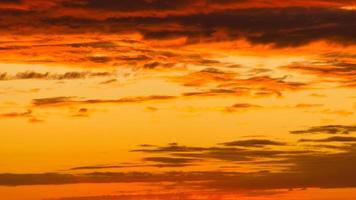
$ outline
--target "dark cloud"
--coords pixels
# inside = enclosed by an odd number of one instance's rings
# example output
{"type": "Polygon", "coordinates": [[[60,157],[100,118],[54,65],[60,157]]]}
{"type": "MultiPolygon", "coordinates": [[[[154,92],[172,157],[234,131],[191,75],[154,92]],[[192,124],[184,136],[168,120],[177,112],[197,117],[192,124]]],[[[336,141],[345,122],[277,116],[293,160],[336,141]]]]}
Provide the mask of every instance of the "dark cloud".
{"type": "Polygon", "coordinates": [[[114,73],[106,72],[87,72],[89,71],[83,72],[67,72],[60,74],[53,73],[47,72],[42,73],[33,71],[27,71],[23,72],[19,72],[13,75],[11,75],[7,73],[0,73],[0,81],[19,80],[31,79],[46,80],[65,80],[82,79],[89,78],[102,77],[106,77],[115,76],[115,74],[114,73]]]}
{"type": "Polygon", "coordinates": [[[25,112],[16,112],[4,113],[0,114],[0,119],[1,117],[4,118],[11,118],[24,117],[28,117],[32,116],[32,112],[33,111],[29,110],[25,112]]]}
{"type": "Polygon", "coordinates": [[[349,134],[355,132],[356,132],[356,126],[337,125],[328,125],[326,126],[318,126],[312,127],[306,130],[298,130],[292,131],[289,133],[296,134],[349,134]]]}
{"type": "Polygon", "coordinates": [[[238,90],[226,89],[211,89],[209,90],[194,92],[188,92],[183,94],[183,96],[189,97],[198,96],[211,96],[228,95],[235,95],[239,96],[240,95],[247,94],[238,90]]]}
{"type": "Polygon", "coordinates": [[[248,140],[242,140],[234,141],[230,142],[222,143],[222,145],[227,146],[234,146],[251,147],[256,147],[273,146],[282,146],[286,145],[285,143],[281,142],[264,139],[252,139],[248,140]]]}
{"type": "Polygon", "coordinates": [[[303,73],[315,75],[321,78],[325,81],[334,82],[338,83],[343,86],[354,87],[356,86],[356,64],[352,60],[344,61],[341,60],[348,59],[346,55],[333,55],[336,57],[331,58],[332,55],[328,55],[328,60],[322,60],[318,62],[312,63],[297,63],[289,66],[283,67],[285,68],[299,71],[303,73]]]}
{"type": "Polygon", "coordinates": [[[112,0],[83,0],[73,1],[63,0],[61,5],[67,8],[75,8],[83,10],[87,10],[125,12],[143,12],[156,11],[154,12],[172,11],[179,12],[176,14],[184,15],[184,11],[197,13],[202,12],[198,9],[202,7],[206,8],[205,12],[213,12],[217,10],[233,8],[240,7],[285,7],[289,5],[292,6],[320,6],[327,4],[337,6],[348,5],[353,1],[349,0],[344,1],[322,0],[314,1],[314,4],[309,4],[305,1],[290,1],[290,3],[279,2],[271,1],[267,2],[256,0],[173,0],[169,1],[161,0],[135,0],[134,2],[127,0],[118,1],[112,0]]]}
{"type": "Polygon", "coordinates": [[[147,167],[145,166],[150,166],[152,165],[148,165],[141,163],[119,163],[121,164],[113,165],[96,165],[80,166],[71,168],[65,171],[79,171],[84,170],[89,171],[98,170],[102,170],[119,169],[137,168],[147,167]]]}
{"type": "MultiPolygon", "coordinates": [[[[277,47],[287,47],[303,45],[314,41],[325,40],[345,44],[354,44],[356,41],[354,37],[355,33],[355,18],[354,11],[340,9],[326,8],[319,8],[285,7],[283,8],[261,8],[239,9],[224,9],[206,13],[189,13],[185,15],[169,16],[148,16],[114,17],[101,19],[89,18],[81,18],[77,16],[66,16],[56,17],[36,14],[28,11],[22,15],[28,15],[31,20],[26,23],[18,21],[19,14],[2,13],[1,16],[9,23],[1,22],[0,27],[7,27],[6,32],[15,32],[20,35],[23,29],[30,30],[33,34],[39,31],[46,32],[56,32],[57,34],[99,32],[104,33],[120,33],[137,32],[142,34],[146,40],[155,40],[170,39],[182,37],[186,37],[188,43],[245,39],[254,44],[271,44],[277,47]],[[39,19],[35,22],[32,18],[39,19]]],[[[87,6],[99,9],[118,9],[129,10],[142,9],[146,11],[149,9],[175,9],[184,6],[190,7],[193,3],[190,1],[163,1],[159,0],[155,1],[148,1],[142,0],[142,3],[134,4],[130,1],[114,1],[110,0],[110,4],[100,1],[95,0],[82,3],[74,3],[70,7],[83,6],[87,6]]],[[[102,62],[104,60],[93,60],[102,62]]]]}
{"type": "Polygon", "coordinates": [[[90,110],[86,108],[81,108],[78,110],[74,112],[76,113],[72,114],[72,117],[89,117],[90,113],[90,110]]]}
{"type": "Polygon", "coordinates": [[[182,165],[186,166],[198,161],[200,161],[200,159],[194,158],[188,158],[170,157],[147,157],[143,159],[145,160],[143,161],[157,162],[155,163],[167,164],[175,166],[175,165],[182,166],[182,165]]]}
{"type": "Polygon", "coordinates": [[[75,167],[68,169],[72,171],[81,170],[100,170],[115,169],[126,168],[126,166],[118,166],[115,165],[111,166],[87,166],[75,167]]]}
{"type": "Polygon", "coordinates": [[[103,56],[91,56],[86,58],[89,58],[87,59],[95,63],[107,63],[111,61],[112,59],[111,57],[103,56]]]}
{"type": "Polygon", "coordinates": [[[56,184],[87,183],[145,183],[170,182],[193,186],[198,189],[202,190],[206,189],[211,190],[211,189],[223,191],[250,190],[287,189],[296,188],[341,188],[356,187],[356,175],[355,171],[356,163],[355,151],[352,148],[349,152],[342,153],[326,154],[322,155],[318,154],[291,156],[289,160],[293,165],[287,170],[280,172],[270,172],[266,171],[252,172],[228,172],[216,171],[194,172],[169,172],[156,174],[154,173],[134,172],[126,173],[105,173],[69,174],[0,174],[0,185],[10,186],[23,185],[56,184]]]}
{"type": "Polygon", "coordinates": [[[104,48],[104,49],[117,47],[117,46],[114,42],[108,41],[99,41],[97,42],[91,42],[81,43],[77,43],[65,44],[68,46],[79,48],[85,47],[98,48],[104,48]]]}
{"type": "Polygon", "coordinates": [[[0,0],[0,3],[16,3],[17,4],[23,2],[22,0],[0,0]]]}
{"type": "Polygon", "coordinates": [[[261,108],[261,106],[252,104],[244,103],[237,103],[231,106],[227,107],[226,107],[224,111],[229,112],[234,112],[243,110],[244,111],[248,109],[259,108],[261,108]]]}
{"type": "Polygon", "coordinates": [[[159,147],[150,147],[133,150],[133,152],[142,152],[150,154],[169,154],[171,158],[188,158],[201,159],[201,161],[208,160],[216,160],[232,162],[239,161],[254,161],[260,158],[279,159],[287,157],[290,155],[299,154],[306,154],[311,153],[311,151],[293,150],[256,149],[249,149],[245,147],[257,147],[276,146],[280,147],[286,145],[282,142],[277,141],[257,140],[242,140],[240,141],[222,143],[223,147],[218,146],[216,147],[190,147],[178,145],[178,144],[159,147]]]}
{"type": "Polygon", "coordinates": [[[198,158],[208,160],[217,160],[227,162],[246,162],[255,161],[261,158],[268,159],[281,159],[296,154],[307,154],[312,151],[293,150],[289,151],[290,150],[251,150],[239,148],[231,148],[214,147],[201,152],[193,153],[174,153],[171,155],[176,156],[185,157],[198,158]]]}
{"type": "Polygon", "coordinates": [[[193,166],[195,162],[199,161],[199,159],[187,158],[182,158],[162,157],[148,157],[144,159],[143,158],[144,163],[133,164],[111,165],[102,165],[84,166],[74,167],[67,170],[65,171],[99,171],[108,170],[127,169],[138,168],[140,169],[149,167],[160,168],[178,168],[182,167],[193,166]]]}
{"type": "Polygon", "coordinates": [[[356,137],[348,137],[338,136],[334,136],[336,137],[331,137],[324,139],[302,139],[298,141],[302,142],[356,142],[356,137]]]}
{"type": "Polygon", "coordinates": [[[101,84],[109,84],[117,82],[117,79],[112,79],[108,80],[105,81],[99,83],[101,84]]]}
{"type": "MultiPolygon", "coordinates": [[[[118,195],[114,195],[94,196],[77,197],[73,197],[50,199],[48,200],[101,200],[105,199],[106,200],[139,200],[137,199],[146,200],[152,199],[157,200],[175,200],[179,199],[190,200],[196,200],[195,194],[191,194],[184,192],[185,193],[169,192],[159,193],[159,191],[156,195],[153,191],[151,194],[136,194],[118,195]]],[[[210,193],[207,197],[212,196],[210,193]]]]}
{"type": "Polygon", "coordinates": [[[141,149],[137,149],[131,151],[133,152],[137,152],[156,153],[161,153],[185,152],[198,152],[206,149],[202,147],[195,147],[183,146],[176,143],[171,143],[166,146],[160,147],[152,145],[146,145],[148,144],[142,145],[139,146],[143,148],[141,149]],[[150,149],[147,149],[148,148],[150,149]]]}
{"type": "Polygon", "coordinates": [[[178,9],[192,5],[195,1],[187,0],[180,0],[178,1],[174,0],[170,1],[160,0],[149,0],[151,1],[143,0],[136,0],[133,2],[130,0],[119,0],[121,1],[113,0],[83,0],[79,1],[66,1],[64,4],[65,7],[92,9],[106,10],[117,11],[122,11],[126,12],[133,11],[159,10],[173,10],[178,9]]]}
{"type": "MultiPolygon", "coordinates": [[[[282,9],[257,9],[235,10],[228,10],[221,12],[212,13],[160,19],[156,18],[130,19],[139,25],[158,24],[162,25],[172,23],[179,23],[185,30],[169,30],[145,31],[143,27],[142,32],[147,39],[153,39],[181,37],[188,37],[188,41],[193,43],[203,39],[204,41],[215,40],[228,40],[240,38],[244,38],[255,44],[273,44],[278,47],[293,46],[299,46],[314,41],[325,39],[346,44],[355,42],[353,35],[355,34],[354,30],[349,28],[355,25],[355,16],[353,11],[349,11],[333,9],[316,9],[294,8],[286,8],[282,9]],[[220,38],[213,36],[220,31],[224,33],[220,38]]],[[[119,22],[123,19],[116,19],[115,22],[119,22]]]]}
{"type": "Polygon", "coordinates": [[[98,40],[98,41],[91,42],[71,43],[72,42],[60,44],[52,43],[50,42],[52,41],[34,41],[33,40],[34,44],[21,44],[21,43],[17,45],[11,44],[14,42],[5,43],[1,45],[0,50],[1,51],[8,51],[15,50],[13,51],[24,50],[32,50],[36,48],[44,48],[71,47],[75,49],[78,48],[83,48],[104,49],[113,49],[121,47],[115,43],[111,41],[103,41],[99,39],[98,40]],[[45,42],[44,44],[42,43],[45,42]]]}
{"type": "Polygon", "coordinates": [[[135,56],[122,56],[116,57],[116,59],[126,61],[135,61],[137,62],[142,61],[146,61],[151,59],[148,56],[144,55],[137,55],[135,56]]]}
{"type": "Polygon", "coordinates": [[[26,120],[30,123],[35,123],[44,122],[44,120],[37,118],[32,110],[26,110],[28,111],[20,112],[16,112],[0,113],[0,119],[3,118],[13,119],[17,118],[21,118],[28,119],[26,120]]]}
{"type": "Polygon", "coordinates": [[[54,105],[61,104],[65,103],[72,102],[73,97],[54,97],[50,98],[46,98],[36,99],[33,100],[33,104],[37,106],[48,105],[54,105]]]}
{"type": "Polygon", "coordinates": [[[154,69],[159,67],[166,68],[170,68],[174,66],[176,64],[174,63],[170,63],[154,62],[147,62],[149,63],[145,63],[143,67],[143,68],[148,69],[154,69]]]}
{"type": "Polygon", "coordinates": [[[177,97],[171,96],[158,96],[152,95],[152,96],[130,97],[118,99],[95,99],[81,100],[75,97],[55,97],[49,98],[33,99],[33,101],[32,102],[34,106],[55,106],[72,105],[93,104],[108,104],[112,103],[112,104],[133,103],[141,103],[151,101],[168,100],[172,100],[176,98],[177,97]]]}
{"type": "MultiPolygon", "coordinates": [[[[37,174],[0,174],[0,185],[6,186],[29,185],[50,185],[84,183],[144,183],[148,184],[155,183],[170,183],[180,187],[188,187],[194,190],[201,191],[211,191],[234,192],[242,190],[253,191],[259,191],[279,189],[308,188],[356,188],[356,174],[355,170],[356,164],[356,146],[352,144],[344,147],[341,152],[339,151],[327,152],[322,149],[314,151],[307,151],[295,150],[301,148],[296,146],[288,146],[289,150],[282,150],[281,145],[285,147],[282,143],[277,141],[255,140],[253,142],[240,140],[235,142],[225,142],[222,146],[214,147],[195,147],[183,146],[176,143],[172,143],[165,146],[142,145],[140,149],[135,151],[143,152],[151,155],[144,158],[142,163],[137,166],[174,167],[182,167],[206,161],[212,161],[216,159],[223,161],[227,164],[240,166],[245,164],[249,166],[264,165],[277,165],[284,166],[282,170],[276,170],[272,167],[267,170],[256,170],[251,172],[203,171],[182,171],[154,173],[144,172],[101,172],[77,174],[61,174],[57,173],[37,174]],[[278,147],[278,151],[270,148],[264,148],[257,150],[252,150],[244,147],[251,147],[251,142],[253,147],[274,146],[278,147]],[[156,154],[166,154],[163,156],[151,156],[156,154]],[[242,148],[236,148],[235,145],[242,146],[242,148]]],[[[94,166],[75,167],[70,170],[92,170],[117,169],[123,166],[131,167],[129,165],[98,165],[94,166]]],[[[318,142],[331,142],[356,140],[355,138],[341,137],[331,137],[331,138],[316,140],[318,142]]]]}

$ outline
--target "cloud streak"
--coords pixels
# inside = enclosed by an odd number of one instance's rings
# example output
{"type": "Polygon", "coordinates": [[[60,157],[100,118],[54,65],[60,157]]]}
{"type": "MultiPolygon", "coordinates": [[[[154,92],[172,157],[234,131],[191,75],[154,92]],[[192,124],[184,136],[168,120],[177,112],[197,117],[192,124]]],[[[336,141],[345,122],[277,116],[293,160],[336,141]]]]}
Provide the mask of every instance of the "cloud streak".
{"type": "Polygon", "coordinates": [[[289,133],[296,134],[349,134],[355,132],[356,132],[356,126],[337,125],[328,125],[326,126],[318,126],[312,127],[306,130],[298,130],[292,131],[289,133]]]}
{"type": "Polygon", "coordinates": [[[0,81],[19,80],[26,80],[30,79],[41,80],[69,80],[82,79],[100,77],[107,77],[114,76],[114,74],[113,73],[105,72],[68,72],[61,74],[56,74],[47,72],[43,73],[32,71],[24,71],[26,72],[21,72],[14,74],[16,75],[11,75],[7,73],[0,73],[0,81]]]}
{"type": "Polygon", "coordinates": [[[156,96],[152,95],[154,96],[147,96],[131,97],[116,99],[97,99],[79,100],[75,97],[55,97],[49,98],[33,99],[32,103],[33,103],[34,106],[60,106],[77,105],[98,104],[115,104],[136,103],[142,103],[152,101],[157,101],[172,100],[176,98],[177,97],[171,96],[156,96]]]}

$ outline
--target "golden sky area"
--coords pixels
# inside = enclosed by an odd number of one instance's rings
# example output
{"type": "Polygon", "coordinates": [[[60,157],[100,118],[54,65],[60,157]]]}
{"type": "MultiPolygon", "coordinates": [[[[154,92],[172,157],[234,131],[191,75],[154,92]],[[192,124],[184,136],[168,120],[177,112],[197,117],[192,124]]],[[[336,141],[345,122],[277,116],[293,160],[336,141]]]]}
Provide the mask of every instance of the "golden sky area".
{"type": "Polygon", "coordinates": [[[356,1],[348,0],[285,1],[263,0],[0,0],[0,199],[9,200],[272,200],[356,200],[356,1]]]}

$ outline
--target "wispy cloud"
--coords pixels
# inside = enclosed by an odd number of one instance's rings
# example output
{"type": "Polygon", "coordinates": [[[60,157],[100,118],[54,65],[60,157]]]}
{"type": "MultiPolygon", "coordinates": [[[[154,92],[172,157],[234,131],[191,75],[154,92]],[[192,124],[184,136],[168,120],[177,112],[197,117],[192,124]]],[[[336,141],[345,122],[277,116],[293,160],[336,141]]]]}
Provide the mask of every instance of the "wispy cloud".
{"type": "Polygon", "coordinates": [[[115,104],[136,103],[142,103],[150,101],[154,101],[171,100],[177,98],[173,96],[141,96],[139,97],[132,97],[116,99],[94,99],[80,100],[79,98],[73,97],[56,97],[48,98],[34,99],[33,101],[33,105],[36,106],[57,106],[72,105],[76,105],[97,104],[115,104]]]}
{"type": "Polygon", "coordinates": [[[32,71],[26,71],[24,72],[20,72],[14,75],[11,75],[7,73],[0,73],[0,81],[19,80],[35,79],[40,80],[66,80],[81,79],[99,77],[107,77],[114,76],[114,73],[104,72],[68,72],[61,74],[55,74],[47,72],[43,73],[32,71]]]}
{"type": "Polygon", "coordinates": [[[348,134],[354,132],[356,132],[356,126],[338,125],[329,125],[325,126],[318,126],[312,127],[308,129],[304,130],[298,130],[292,131],[289,133],[296,134],[348,134]]]}

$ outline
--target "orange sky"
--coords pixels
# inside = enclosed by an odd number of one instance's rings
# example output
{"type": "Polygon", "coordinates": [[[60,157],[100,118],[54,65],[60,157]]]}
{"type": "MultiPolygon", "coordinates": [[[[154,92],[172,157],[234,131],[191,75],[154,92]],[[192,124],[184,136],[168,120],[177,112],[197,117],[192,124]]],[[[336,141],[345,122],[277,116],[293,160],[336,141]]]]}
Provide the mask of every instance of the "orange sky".
{"type": "Polygon", "coordinates": [[[143,199],[226,200],[230,199],[263,200],[275,199],[288,200],[332,200],[356,198],[356,90],[356,2],[351,0],[281,1],[247,0],[54,0],[0,0],[0,141],[0,199],[13,200],[100,200],[143,199]]]}

